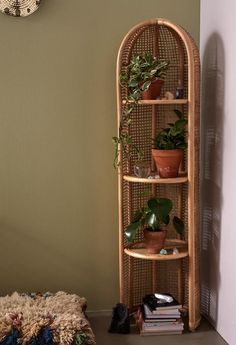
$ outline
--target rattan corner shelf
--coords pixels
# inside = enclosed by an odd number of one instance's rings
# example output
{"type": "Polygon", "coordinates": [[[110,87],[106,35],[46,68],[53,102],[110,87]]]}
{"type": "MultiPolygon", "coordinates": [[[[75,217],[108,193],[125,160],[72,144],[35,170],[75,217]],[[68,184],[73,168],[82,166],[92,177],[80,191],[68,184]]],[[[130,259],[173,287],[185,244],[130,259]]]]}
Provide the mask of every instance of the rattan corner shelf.
{"type": "MultiPolygon", "coordinates": [[[[119,50],[117,61],[117,91],[118,127],[128,105],[128,87],[121,86],[119,80],[120,74],[125,71],[133,55],[149,52],[163,60],[170,61],[170,66],[168,70],[160,99],[156,100],[140,100],[134,106],[132,112],[132,122],[129,129],[134,144],[142,149],[146,161],[154,168],[154,163],[151,157],[151,140],[160,128],[164,128],[170,122],[177,118],[173,109],[180,109],[188,121],[188,146],[181,169],[187,173],[173,179],[148,178],[143,179],[133,176],[133,167],[137,158],[133,154],[130,160],[122,154],[119,169],[119,264],[120,298],[121,302],[127,304],[131,311],[142,302],[142,298],[146,293],[157,292],[170,292],[188,309],[189,323],[189,329],[194,331],[200,322],[199,252],[199,106],[199,78],[200,66],[198,49],[190,35],[181,27],[165,19],[158,18],[139,24],[131,29],[124,38],[119,50]],[[172,198],[174,206],[173,213],[183,219],[185,224],[185,232],[182,238],[177,237],[173,229],[168,229],[168,236],[174,240],[166,241],[168,255],[150,255],[142,245],[128,246],[124,233],[125,227],[130,223],[134,210],[147,201],[147,190],[152,194],[163,197],[172,198]],[[184,89],[184,99],[163,99],[167,91],[174,93],[180,79],[184,89]],[[171,249],[175,245],[179,250],[178,254],[172,254],[171,249]]],[[[143,236],[141,232],[136,240],[142,244],[143,236]]]]}

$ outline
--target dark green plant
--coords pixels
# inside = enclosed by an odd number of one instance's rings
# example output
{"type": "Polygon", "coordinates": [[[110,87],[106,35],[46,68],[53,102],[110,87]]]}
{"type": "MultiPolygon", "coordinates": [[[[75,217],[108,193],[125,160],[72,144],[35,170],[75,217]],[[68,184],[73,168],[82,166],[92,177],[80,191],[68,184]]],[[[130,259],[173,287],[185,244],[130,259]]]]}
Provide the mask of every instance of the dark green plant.
{"type": "Polygon", "coordinates": [[[164,79],[169,65],[169,62],[162,60],[157,59],[156,57],[149,53],[145,53],[144,55],[136,55],[131,59],[130,63],[127,67],[126,72],[122,73],[120,77],[120,81],[121,85],[128,86],[129,91],[129,95],[128,99],[134,102],[139,100],[142,92],[147,91],[152,81],[158,78],[164,79]]]}
{"type": "MultiPolygon", "coordinates": [[[[126,227],[125,232],[126,237],[129,242],[133,241],[137,232],[141,229],[145,227],[150,231],[161,231],[163,227],[165,227],[169,224],[170,220],[170,214],[172,210],[173,206],[172,201],[167,198],[160,198],[152,197],[147,201],[147,205],[144,207],[138,208],[135,212],[130,224],[126,227]]],[[[174,216],[172,220],[175,229],[180,235],[184,229],[184,224],[182,220],[178,217],[174,216]]]]}
{"type": "Polygon", "coordinates": [[[155,139],[153,140],[154,144],[154,148],[164,150],[180,149],[184,149],[188,146],[185,140],[185,129],[187,122],[187,120],[183,118],[183,113],[176,109],[174,110],[179,119],[174,123],[168,123],[169,127],[163,129],[159,132],[157,134],[155,139]]]}

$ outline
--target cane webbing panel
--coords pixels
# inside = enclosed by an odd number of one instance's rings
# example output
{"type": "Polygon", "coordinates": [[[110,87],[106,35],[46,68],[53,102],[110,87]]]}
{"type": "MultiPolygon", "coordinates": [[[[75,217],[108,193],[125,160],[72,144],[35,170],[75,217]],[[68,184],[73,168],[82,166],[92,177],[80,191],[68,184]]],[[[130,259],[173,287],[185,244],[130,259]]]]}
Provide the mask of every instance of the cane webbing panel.
{"type": "MultiPolygon", "coordinates": [[[[142,303],[142,299],[146,293],[152,293],[154,289],[160,292],[168,292],[172,294],[189,309],[189,321],[190,329],[195,329],[200,320],[199,307],[199,272],[198,253],[199,249],[198,232],[198,176],[199,106],[199,59],[197,47],[187,32],[180,27],[160,18],[139,24],[129,32],[124,39],[120,48],[117,63],[117,77],[118,125],[128,105],[124,102],[128,95],[128,88],[119,85],[119,75],[126,70],[131,58],[137,54],[142,55],[147,51],[161,59],[169,61],[169,67],[162,90],[161,99],[168,90],[174,94],[179,80],[180,80],[184,88],[184,98],[188,100],[187,104],[158,104],[153,105],[141,104],[135,104],[131,116],[131,125],[128,130],[132,138],[132,142],[144,152],[144,160],[152,165],[151,147],[153,137],[157,131],[177,119],[173,109],[180,109],[188,120],[188,148],[184,155],[184,160],[180,169],[188,174],[188,182],[181,184],[148,184],[124,181],[123,175],[132,175],[134,165],[137,160],[137,153],[133,152],[129,160],[125,155],[121,155],[121,163],[119,171],[120,219],[120,273],[121,301],[127,304],[131,308],[142,303]],[[170,198],[173,202],[173,209],[172,214],[182,218],[185,225],[185,231],[181,239],[188,241],[189,257],[179,260],[155,262],[130,257],[124,253],[124,249],[128,244],[124,235],[124,229],[129,223],[136,208],[144,205],[151,194],[161,197],[170,198]]],[[[168,238],[179,238],[171,225],[168,229],[168,238]]],[[[140,231],[136,238],[137,241],[143,241],[143,235],[140,231]]]]}

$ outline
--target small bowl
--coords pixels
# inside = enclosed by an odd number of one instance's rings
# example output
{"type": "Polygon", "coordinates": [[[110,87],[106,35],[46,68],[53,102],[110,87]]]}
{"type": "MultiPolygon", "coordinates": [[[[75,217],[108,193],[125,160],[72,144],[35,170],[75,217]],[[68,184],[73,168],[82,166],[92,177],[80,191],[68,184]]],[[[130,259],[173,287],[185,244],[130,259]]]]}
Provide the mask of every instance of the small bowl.
{"type": "Polygon", "coordinates": [[[139,177],[140,178],[145,178],[149,177],[149,176],[151,172],[151,168],[149,163],[145,162],[139,162],[134,165],[134,172],[135,176],[139,177]]]}

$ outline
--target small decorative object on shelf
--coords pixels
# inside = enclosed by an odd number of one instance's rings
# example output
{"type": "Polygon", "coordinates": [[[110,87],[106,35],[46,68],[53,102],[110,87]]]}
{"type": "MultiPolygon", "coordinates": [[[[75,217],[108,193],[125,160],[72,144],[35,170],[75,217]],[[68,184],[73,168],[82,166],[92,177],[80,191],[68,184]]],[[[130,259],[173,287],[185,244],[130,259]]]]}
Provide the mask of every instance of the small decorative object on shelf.
{"type": "Polygon", "coordinates": [[[174,178],[178,176],[179,168],[184,154],[183,149],[187,147],[187,144],[185,140],[185,128],[187,124],[187,120],[183,118],[182,114],[179,110],[175,109],[175,113],[180,117],[175,123],[169,123],[169,127],[165,128],[158,132],[155,139],[153,140],[154,146],[152,150],[152,154],[158,171],[161,178],[174,178]]]}
{"type": "Polygon", "coordinates": [[[151,175],[147,178],[150,179],[160,179],[160,176],[157,174],[153,174],[155,175],[151,175]]]}
{"type": "Polygon", "coordinates": [[[167,92],[166,91],[163,99],[170,100],[174,100],[175,97],[174,96],[172,92],[168,91],[167,92]]]}
{"type": "Polygon", "coordinates": [[[173,250],[173,255],[179,254],[179,252],[178,248],[174,247],[173,250]]]}
{"type": "Polygon", "coordinates": [[[140,178],[148,178],[151,172],[151,168],[149,163],[148,162],[144,162],[143,161],[135,163],[134,168],[134,172],[135,176],[139,177],[140,178]]]}
{"type": "Polygon", "coordinates": [[[183,99],[184,97],[184,90],[183,86],[180,79],[179,81],[178,79],[178,84],[176,88],[176,94],[175,92],[176,99],[183,99]]]}
{"type": "Polygon", "coordinates": [[[167,255],[167,250],[163,248],[160,250],[160,254],[163,255],[167,255]]]}

